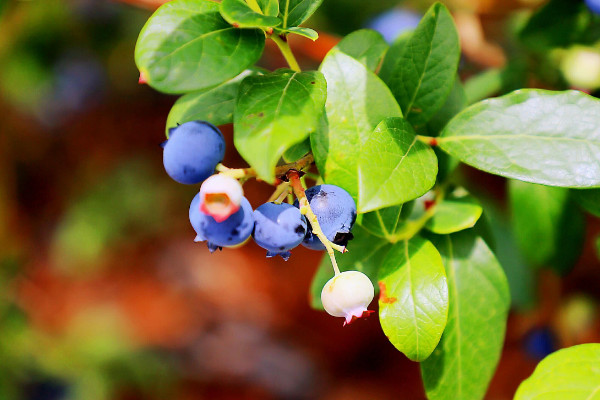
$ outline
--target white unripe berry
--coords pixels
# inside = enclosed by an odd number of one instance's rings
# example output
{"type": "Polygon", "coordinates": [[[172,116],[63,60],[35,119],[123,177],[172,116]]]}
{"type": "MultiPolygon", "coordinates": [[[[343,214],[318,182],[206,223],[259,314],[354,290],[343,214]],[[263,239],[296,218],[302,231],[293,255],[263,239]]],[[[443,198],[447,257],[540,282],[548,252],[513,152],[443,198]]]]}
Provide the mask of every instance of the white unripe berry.
{"type": "Polygon", "coordinates": [[[221,174],[216,174],[206,179],[201,186],[200,191],[200,210],[205,214],[212,216],[218,222],[223,222],[231,215],[238,211],[243,197],[243,190],[241,185],[238,180],[227,175],[221,174]]]}
{"type": "Polygon", "coordinates": [[[374,288],[372,283],[368,277],[363,273],[358,271],[346,271],[330,279],[323,288],[321,295],[321,300],[325,310],[332,316],[341,317],[345,318],[344,326],[354,321],[355,319],[367,316],[374,311],[367,310],[367,307],[373,299],[374,295],[374,288]]]}

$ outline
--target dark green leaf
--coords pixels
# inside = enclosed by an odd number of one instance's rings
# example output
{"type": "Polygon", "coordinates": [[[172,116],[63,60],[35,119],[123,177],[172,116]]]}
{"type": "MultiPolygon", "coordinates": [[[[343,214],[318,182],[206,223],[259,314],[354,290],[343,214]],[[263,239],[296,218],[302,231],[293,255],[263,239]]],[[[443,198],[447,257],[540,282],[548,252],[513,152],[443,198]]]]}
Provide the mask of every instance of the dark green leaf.
{"type": "Polygon", "coordinates": [[[318,168],[325,182],[343,187],[356,199],[358,195],[359,187],[358,178],[359,156],[365,143],[369,140],[374,129],[385,117],[401,117],[401,110],[389,90],[381,80],[361,63],[349,56],[337,50],[332,50],[326,57],[320,68],[327,81],[327,95],[326,114],[328,122],[328,129],[319,129],[310,137],[318,168]]]}
{"type": "Polygon", "coordinates": [[[442,107],[437,112],[429,121],[426,125],[424,130],[425,134],[432,136],[438,136],[439,134],[450,120],[457,114],[465,108],[467,104],[467,100],[465,91],[458,77],[456,77],[453,87],[450,93],[442,107]]]}
{"type": "Polygon", "coordinates": [[[579,42],[584,41],[586,33],[590,31],[588,28],[592,22],[592,16],[583,2],[574,2],[570,0],[551,0],[545,6],[540,8],[529,20],[519,34],[520,39],[528,46],[535,51],[546,51],[558,47],[567,47],[572,44],[579,42]]]}
{"type": "Polygon", "coordinates": [[[222,0],[220,6],[220,13],[225,20],[236,27],[242,28],[249,27],[273,27],[281,24],[282,20],[274,16],[269,16],[252,9],[244,0],[222,0]]]}
{"type": "Polygon", "coordinates": [[[435,233],[440,234],[449,234],[473,227],[480,217],[483,211],[481,206],[478,201],[463,189],[459,188],[454,191],[435,206],[435,215],[426,223],[426,228],[435,233]]]}
{"type": "Polygon", "coordinates": [[[279,0],[257,0],[258,5],[261,9],[262,13],[268,16],[278,16],[279,12],[279,0]]]}
{"type": "Polygon", "coordinates": [[[513,400],[597,400],[600,396],[600,348],[600,344],[594,343],[589,343],[570,347],[552,353],[540,362],[531,376],[520,385],[513,400]]]}
{"type": "Polygon", "coordinates": [[[400,222],[401,218],[402,205],[384,208],[375,211],[362,214],[362,218],[360,221],[360,225],[370,233],[378,237],[383,238],[391,242],[394,236],[397,227],[400,222]]]}
{"type": "Polygon", "coordinates": [[[284,152],[283,157],[284,161],[290,163],[295,161],[299,159],[311,151],[310,143],[310,139],[308,138],[303,141],[303,142],[293,145],[287,150],[284,152]]]}
{"type": "Polygon", "coordinates": [[[389,46],[381,34],[373,30],[367,29],[363,29],[354,32],[343,38],[335,47],[335,48],[359,61],[367,67],[370,71],[375,71],[380,64],[389,46]]]}
{"type": "Polygon", "coordinates": [[[510,204],[512,211],[512,223],[518,245],[529,263],[535,266],[552,266],[565,273],[572,265],[580,253],[584,234],[583,220],[569,198],[569,189],[530,184],[512,179],[509,183],[510,204]]]}
{"type": "Polygon", "coordinates": [[[591,189],[587,190],[572,190],[573,197],[577,203],[587,211],[597,217],[600,217],[600,189],[591,189]]]}
{"type": "Polygon", "coordinates": [[[433,242],[441,254],[446,271],[449,293],[449,307],[447,324],[440,343],[429,358],[420,364],[424,385],[429,400],[478,400],[483,399],[500,357],[503,343],[510,299],[506,278],[503,271],[493,254],[482,239],[478,237],[470,229],[451,235],[435,237],[433,242]]]}
{"type": "Polygon", "coordinates": [[[136,65],[149,84],[158,90],[169,93],[187,92],[211,87],[231,79],[256,62],[262,54],[265,41],[264,33],[259,30],[243,30],[234,28],[223,19],[219,12],[219,4],[208,0],[172,0],[160,7],[147,22],[141,32],[136,45],[135,54],[136,65]]]}
{"type": "Polygon", "coordinates": [[[410,240],[402,241],[392,246],[382,263],[379,273],[380,296],[379,301],[379,317],[383,331],[394,346],[413,361],[422,361],[428,358],[438,344],[445,327],[448,315],[448,289],[444,267],[439,253],[431,242],[415,236],[410,240]]]}
{"type": "Polygon", "coordinates": [[[575,187],[591,187],[600,186],[600,131],[596,128],[600,121],[600,100],[577,91],[554,92],[543,90],[525,89],[497,98],[485,100],[468,108],[452,119],[444,129],[438,143],[442,149],[466,163],[484,171],[529,182],[554,186],[575,187]]]}
{"type": "Polygon", "coordinates": [[[233,122],[233,113],[239,87],[243,79],[250,74],[256,74],[256,71],[247,70],[235,78],[217,86],[209,89],[187,94],[178,99],[173,106],[167,118],[166,128],[168,137],[168,130],[180,124],[195,120],[204,120],[216,125],[221,125],[233,122]]]}
{"type": "MultiPolygon", "coordinates": [[[[385,257],[391,246],[388,242],[375,237],[359,226],[355,225],[352,230],[355,238],[349,242],[347,247],[349,251],[341,255],[335,254],[340,271],[357,270],[366,274],[372,281],[377,292],[378,288],[377,283],[377,276],[379,268],[384,257],[385,257]]],[[[325,255],[313,279],[311,286],[311,306],[316,309],[323,309],[320,296],[322,289],[329,279],[334,276],[332,266],[329,257],[325,255]]]]}
{"type": "Polygon", "coordinates": [[[440,3],[435,3],[425,15],[418,26],[406,41],[400,41],[394,44],[385,58],[380,73],[381,78],[387,83],[400,105],[407,120],[417,127],[422,126],[442,107],[452,88],[455,81],[460,53],[458,37],[451,15],[445,6],[440,3]],[[400,50],[393,49],[398,46],[400,50]]]}
{"type": "Polygon", "coordinates": [[[308,19],[319,7],[324,0],[279,0],[279,7],[280,17],[283,21],[283,28],[298,26],[308,19]]]}
{"type": "Polygon", "coordinates": [[[363,142],[360,150],[357,167],[358,179],[358,212],[362,213],[412,200],[424,194],[434,185],[437,174],[437,162],[434,152],[429,146],[418,140],[410,124],[404,119],[400,117],[384,119],[376,128],[369,138],[363,142]]]}
{"type": "Polygon", "coordinates": [[[258,177],[268,182],[274,182],[274,169],[279,159],[288,148],[305,140],[318,126],[326,99],[326,83],[322,74],[316,71],[296,72],[286,69],[282,69],[266,75],[250,76],[244,79],[240,87],[234,115],[234,141],[236,148],[248,163],[256,170],[258,177]]]}

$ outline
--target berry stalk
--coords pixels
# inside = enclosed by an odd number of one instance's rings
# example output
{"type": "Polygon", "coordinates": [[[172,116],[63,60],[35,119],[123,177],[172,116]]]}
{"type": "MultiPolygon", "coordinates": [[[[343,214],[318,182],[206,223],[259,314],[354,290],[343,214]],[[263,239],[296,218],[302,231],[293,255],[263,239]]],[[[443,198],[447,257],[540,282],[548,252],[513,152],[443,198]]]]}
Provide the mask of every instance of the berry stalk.
{"type": "Polygon", "coordinates": [[[311,225],[313,233],[318,237],[325,247],[328,254],[331,260],[335,275],[336,276],[340,274],[340,271],[335,258],[334,249],[343,253],[347,251],[346,248],[335,244],[329,241],[323,232],[319,224],[317,217],[311,209],[301,181],[299,172],[296,170],[288,170],[287,176],[295,194],[298,199],[301,213],[306,216],[311,225]]]}
{"type": "MultiPolygon", "coordinates": [[[[275,177],[285,176],[288,171],[293,170],[300,171],[309,166],[314,162],[314,157],[311,152],[292,163],[281,165],[275,168],[275,177]]],[[[221,173],[228,175],[236,179],[246,180],[252,178],[256,178],[257,175],[253,168],[229,168],[221,164],[217,164],[216,170],[221,173]]]]}

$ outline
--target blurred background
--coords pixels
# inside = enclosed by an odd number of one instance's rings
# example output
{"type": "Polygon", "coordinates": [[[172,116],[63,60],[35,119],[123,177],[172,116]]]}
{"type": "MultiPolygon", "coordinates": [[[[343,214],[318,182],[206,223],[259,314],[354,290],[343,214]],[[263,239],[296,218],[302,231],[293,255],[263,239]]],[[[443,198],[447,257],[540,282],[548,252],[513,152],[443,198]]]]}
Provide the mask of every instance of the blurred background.
{"type": "MultiPolygon", "coordinates": [[[[188,221],[188,205],[198,187],[178,185],[163,172],[161,148],[167,114],[176,99],[139,84],[133,54],[137,34],[160,0],[0,0],[0,400],[277,399],[424,399],[418,366],[396,351],[383,334],[375,316],[343,329],[341,320],[309,308],[308,289],[322,254],[299,247],[288,262],[264,258],[264,251],[251,242],[241,249],[210,254],[204,245],[193,243],[194,233],[188,221]]],[[[569,255],[569,261],[536,263],[515,239],[505,181],[461,166],[454,178],[482,198],[491,239],[510,281],[513,301],[504,351],[487,399],[509,399],[541,358],[558,348],[600,340],[599,297],[598,220],[570,204],[561,217],[575,226],[575,242],[558,242],[558,251],[569,255]]],[[[470,101],[524,87],[579,88],[595,95],[600,83],[599,20],[581,1],[554,0],[533,29],[530,16],[548,2],[533,0],[449,0],[464,47],[460,71],[470,101]]],[[[403,30],[413,28],[432,1],[361,0],[327,0],[307,24],[322,35],[316,43],[299,38],[291,43],[303,66],[315,67],[342,35],[365,26],[378,29],[390,42],[403,30]]],[[[255,208],[271,195],[267,185],[251,182],[244,189],[255,208]]],[[[260,64],[271,70],[285,65],[276,49],[268,45],[260,64]]],[[[230,126],[224,127],[229,147],[224,164],[235,167],[245,165],[233,149],[230,126]]]]}

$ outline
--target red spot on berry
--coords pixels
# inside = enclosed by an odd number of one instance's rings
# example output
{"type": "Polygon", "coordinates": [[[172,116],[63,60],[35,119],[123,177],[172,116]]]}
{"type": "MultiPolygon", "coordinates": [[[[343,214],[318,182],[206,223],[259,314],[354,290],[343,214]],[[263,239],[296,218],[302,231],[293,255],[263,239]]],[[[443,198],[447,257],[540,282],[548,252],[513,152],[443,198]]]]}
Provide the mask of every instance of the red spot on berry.
{"type": "Polygon", "coordinates": [[[388,297],[386,293],[386,286],[384,282],[379,281],[378,283],[380,290],[380,296],[379,300],[381,303],[388,304],[392,304],[396,302],[398,298],[394,297],[388,297]]]}

